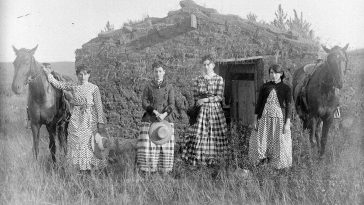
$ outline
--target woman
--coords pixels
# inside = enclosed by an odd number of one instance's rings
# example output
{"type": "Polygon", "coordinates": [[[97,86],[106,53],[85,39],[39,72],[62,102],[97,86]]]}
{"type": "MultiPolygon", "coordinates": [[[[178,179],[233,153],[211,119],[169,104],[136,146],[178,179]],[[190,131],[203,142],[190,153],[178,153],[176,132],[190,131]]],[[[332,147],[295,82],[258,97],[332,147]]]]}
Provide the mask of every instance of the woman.
{"type": "Polygon", "coordinates": [[[260,90],[258,100],[255,111],[255,116],[254,129],[256,130],[250,139],[249,152],[249,157],[254,166],[260,163],[267,162],[275,169],[281,169],[290,167],[292,164],[292,144],[290,126],[290,118],[292,110],[291,102],[292,100],[291,88],[286,84],[282,82],[285,76],[281,66],[276,64],[269,67],[269,74],[271,81],[264,84],[260,90]]]}
{"type": "Polygon", "coordinates": [[[67,82],[57,81],[51,73],[51,69],[45,66],[44,65],[43,69],[47,75],[48,81],[55,87],[59,89],[71,91],[73,97],[72,101],[73,107],[69,124],[68,129],[67,158],[69,162],[77,168],[82,171],[88,172],[93,169],[100,169],[106,167],[107,162],[105,156],[102,160],[94,156],[91,146],[91,138],[96,132],[105,133],[104,126],[104,116],[100,94],[98,86],[89,82],[90,72],[86,66],[81,65],[76,68],[76,73],[78,80],[77,84],[67,82]]]}
{"type": "Polygon", "coordinates": [[[197,122],[190,127],[187,134],[185,144],[183,148],[182,158],[188,163],[194,166],[199,165],[216,165],[219,160],[223,160],[227,158],[228,148],[228,143],[226,134],[227,130],[226,120],[221,105],[223,99],[224,89],[224,82],[222,77],[213,72],[215,65],[211,56],[207,55],[202,58],[203,68],[203,74],[196,79],[194,83],[194,89],[193,91],[196,105],[200,107],[197,118],[197,122]]]}
{"type": "Polygon", "coordinates": [[[145,112],[142,118],[141,129],[137,144],[137,165],[142,172],[154,172],[159,171],[164,174],[172,171],[174,158],[174,126],[171,114],[173,112],[175,103],[173,86],[164,79],[165,71],[161,62],[156,62],[152,64],[153,74],[153,79],[149,82],[147,84],[143,92],[142,99],[142,106],[145,112]],[[156,144],[151,141],[149,134],[149,129],[152,124],[161,121],[165,121],[169,122],[172,132],[170,140],[163,144],[156,144]]]}

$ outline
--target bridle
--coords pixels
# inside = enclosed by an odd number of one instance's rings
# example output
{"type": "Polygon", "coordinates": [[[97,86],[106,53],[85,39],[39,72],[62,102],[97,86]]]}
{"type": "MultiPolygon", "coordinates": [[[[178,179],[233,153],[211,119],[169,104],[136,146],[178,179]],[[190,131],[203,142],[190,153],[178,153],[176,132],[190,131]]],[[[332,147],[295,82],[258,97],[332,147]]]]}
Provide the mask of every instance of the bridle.
{"type": "Polygon", "coordinates": [[[344,74],[346,75],[348,68],[348,61],[349,61],[346,51],[343,51],[345,55],[345,59],[344,62],[345,60],[345,65],[344,74]]]}
{"type": "Polygon", "coordinates": [[[42,72],[39,72],[35,71],[35,67],[36,63],[34,57],[32,57],[31,60],[30,69],[29,67],[30,73],[30,75],[27,80],[25,84],[26,85],[32,83],[37,79],[38,79],[39,76],[41,76],[42,72]]]}
{"type": "MultiPolygon", "coordinates": [[[[339,62],[337,63],[340,70],[341,70],[341,63],[344,62],[345,62],[345,64],[344,75],[345,75],[347,70],[348,64],[348,60],[347,53],[345,51],[341,50],[344,54],[344,58],[345,56],[344,60],[341,54],[339,57],[335,57],[338,58],[339,58],[339,62]]],[[[330,71],[329,70],[330,76],[331,81],[328,82],[324,80],[320,83],[324,85],[327,87],[332,87],[330,86],[336,87],[334,86],[336,83],[336,79],[330,71]]],[[[328,58],[326,58],[324,62],[327,67],[327,69],[330,65],[328,61],[328,58]]],[[[335,55],[339,55],[337,54],[332,54],[335,55]]]]}

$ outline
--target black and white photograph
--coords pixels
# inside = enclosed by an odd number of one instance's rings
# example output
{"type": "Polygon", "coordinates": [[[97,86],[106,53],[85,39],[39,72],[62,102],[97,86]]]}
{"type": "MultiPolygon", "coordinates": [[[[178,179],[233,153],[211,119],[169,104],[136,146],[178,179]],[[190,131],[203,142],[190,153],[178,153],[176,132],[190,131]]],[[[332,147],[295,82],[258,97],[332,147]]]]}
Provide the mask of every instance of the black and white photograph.
{"type": "Polygon", "coordinates": [[[360,0],[335,1],[331,0],[312,1],[304,0],[71,0],[2,0],[0,7],[0,204],[9,205],[33,204],[38,205],[63,204],[182,204],[214,204],[300,204],[305,205],[364,204],[364,36],[364,2],[360,0]]]}

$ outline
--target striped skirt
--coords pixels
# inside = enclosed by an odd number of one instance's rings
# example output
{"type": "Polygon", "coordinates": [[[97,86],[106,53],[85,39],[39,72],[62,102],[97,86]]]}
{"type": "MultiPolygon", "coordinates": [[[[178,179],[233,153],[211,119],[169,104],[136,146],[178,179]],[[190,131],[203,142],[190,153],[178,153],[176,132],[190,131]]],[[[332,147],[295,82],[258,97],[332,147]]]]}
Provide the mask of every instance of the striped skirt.
{"type": "Polygon", "coordinates": [[[202,165],[208,165],[215,164],[219,160],[223,160],[227,159],[228,155],[228,142],[226,134],[227,132],[227,126],[225,117],[222,109],[219,103],[210,103],[201,107],[200,112],[197,118],[197,122],[193,125],[189,127],[185,135],[182,157],[186,162],[194,166],[199,164],[202,165]]]}
{"type": "Polygon", "coordinates": [[[140,134],[137,141],[137,165],[140,170],[148,172],[155,172],[157,171],[168,172],[172,171],[173,167],[174,157],[174,124],[170,123],[172,127],[173,132],[170,141],[162,145],[157,145],[150,141],[148,132],[150,127],[151,123],[147,122],[142,122],[140,128],[140,134]]]}

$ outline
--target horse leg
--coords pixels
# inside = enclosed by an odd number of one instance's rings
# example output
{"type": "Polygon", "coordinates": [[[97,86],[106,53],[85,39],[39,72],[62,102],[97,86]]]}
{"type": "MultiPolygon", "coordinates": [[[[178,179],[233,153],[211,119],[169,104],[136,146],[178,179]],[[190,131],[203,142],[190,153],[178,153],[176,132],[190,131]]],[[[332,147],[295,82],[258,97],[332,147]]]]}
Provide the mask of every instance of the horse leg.
{"type": "Polygon", "coordinates": [[[49,148],[51,152],[52,161],[55,163],[56,161],[56,156],[55,158],[56,150],[55,138],[56,130],[56,126],[48,124],[49,125],[46,125],[47,130],[49,135],[49,148]]]}
{"type": "Polygon", "coordinates": [[[316,129],[315,136],[318,149],[319,148],[321,147],[320,137],[319,133],[320,135],[320,128],[322,131],[322,129],[321,125],[322,121],[321,119],[317,119],[316,125],[316,129]]]}
{"type": "MultiPolygon", "coordinates": [[[[315,119],[314,117],[310,119],[309,122],[309,131],[310,139],[311,147],[314,147],[315,143],[314,141],[314,137],[316,132],[316,117],[315,119]]],[[[316,144],[318,143],[316,140],[316,144]]]]}
{"type": "Polygon", "coordinates": [[[65,124],[64,124],[57,126],[57,133],[60,146],[60,149],[62,149],[64,153],[64,155],[67,155],[67,128],[65,124]]]}
{"type": "Polygon", "coordinates": [[[333,121],[333,117],[331,116],[323,120],[323,126],[322,130],[321,143],[320,156],[322,157],[324,155],[326,143],[327,141],[328,133],[333,121]]]}
{"type": "Polygon", "coordinates": [[[39,137],[40,125],[35,123],[31,123],[31,128],[33,136],[33,153],[37,161],[37,159],[39,151],[39,137]]]}

